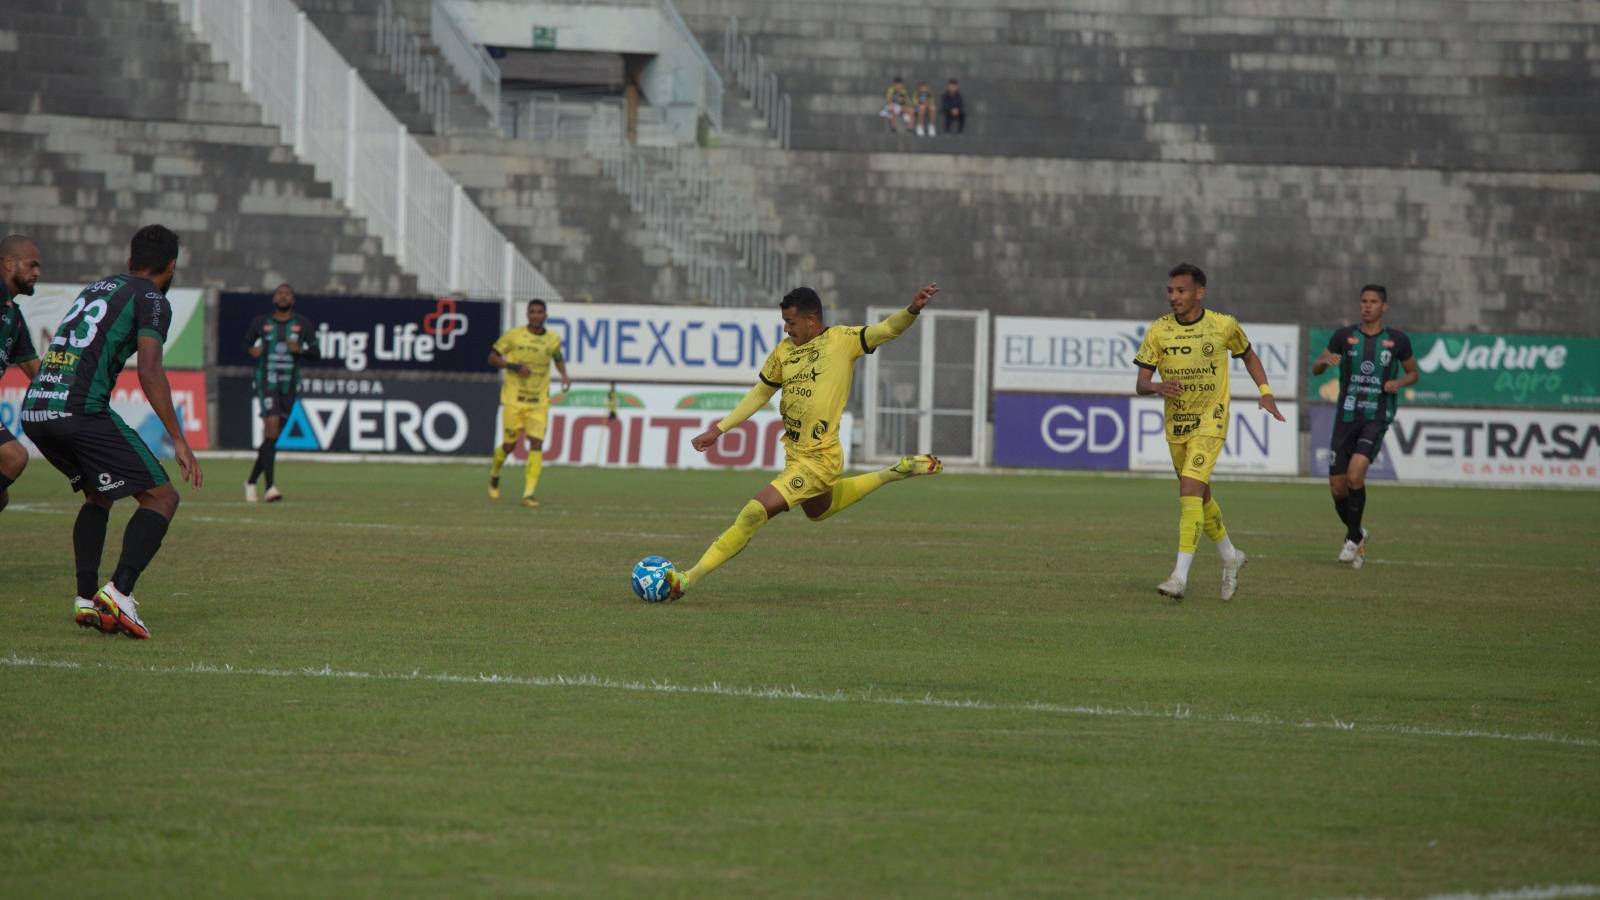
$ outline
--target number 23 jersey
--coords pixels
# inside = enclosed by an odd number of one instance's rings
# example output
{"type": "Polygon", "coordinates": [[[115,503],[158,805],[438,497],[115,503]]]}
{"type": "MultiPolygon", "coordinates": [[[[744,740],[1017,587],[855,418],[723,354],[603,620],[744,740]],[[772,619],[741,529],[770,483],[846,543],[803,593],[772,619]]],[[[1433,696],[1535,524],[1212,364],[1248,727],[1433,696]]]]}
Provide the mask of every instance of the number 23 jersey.
{"type": "Polygon", "coordinates": [[[1162,381],[1177,381],[1182,387],[1181,397],[1164,399],[1165,434],[1169,443],[1182,443],[1195,436],[1226,437],[1229,419],[1229,356],[1242,358],[1250,349],[1249,340],[1233,316],[1204,309],[1199,319],[1187,324],[1180,323],[1173,314],[1164,315],[1150,325],[1134,360],[1139,367],[1159,372],[1162,381]]]}
{"type": "Polygon", "coordinates": [[[151,337],[165,343],[172,316],[169,300],[152,282],[139,276],[115,275],[88,286],[79,295],[63,319],[42,358],[42,364],[24,400],[24,410],[66,414],[93,414],[106,412],[116,380],[128,358],[136,352],[139,337],[151,337]]]}

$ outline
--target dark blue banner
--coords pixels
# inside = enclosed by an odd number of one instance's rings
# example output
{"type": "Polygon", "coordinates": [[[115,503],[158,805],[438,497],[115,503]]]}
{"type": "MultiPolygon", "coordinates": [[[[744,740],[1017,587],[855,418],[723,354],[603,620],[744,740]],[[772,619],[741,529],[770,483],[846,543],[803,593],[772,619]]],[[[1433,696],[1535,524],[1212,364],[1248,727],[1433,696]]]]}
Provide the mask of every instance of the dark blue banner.
{"type": "MultiPolygon", "coordinates": [[[[347,372],[386,370],[416,370],[461,372],[488,372],[487,357],[501,331],[501,303],[441,298],[386,298],[333,295],[298,295],[294,311],[312,320],[321,360],[304,364],[318,369],[337,368],[347,372]]],[[[270,293],[223,292],[217,318],[217,363],[222,366],[254,366],[246,345],[246,334],[254,317],[273,312],[270,293]]]]}
{"type": "Polygon", "coordinates": [[[994,418],[994,463],[1003,466],[1042,467],[1085,469],[1128,470],[1130,463],[1130,398],[1083,395],[1001,394],[995,395],[994,418]]]}

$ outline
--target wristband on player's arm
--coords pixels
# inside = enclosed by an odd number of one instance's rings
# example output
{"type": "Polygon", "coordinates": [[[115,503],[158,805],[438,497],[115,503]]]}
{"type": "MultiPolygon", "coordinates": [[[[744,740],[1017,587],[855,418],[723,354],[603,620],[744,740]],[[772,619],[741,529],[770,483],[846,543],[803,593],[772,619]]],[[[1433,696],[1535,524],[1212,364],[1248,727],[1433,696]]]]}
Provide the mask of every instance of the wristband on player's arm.
{"type": "Polygon", "coordinates": [[[1273,397],[1273,392],[1269,383],[1264,382],[1258,385],[1259,392],[1262,397],[1273,397]]]}

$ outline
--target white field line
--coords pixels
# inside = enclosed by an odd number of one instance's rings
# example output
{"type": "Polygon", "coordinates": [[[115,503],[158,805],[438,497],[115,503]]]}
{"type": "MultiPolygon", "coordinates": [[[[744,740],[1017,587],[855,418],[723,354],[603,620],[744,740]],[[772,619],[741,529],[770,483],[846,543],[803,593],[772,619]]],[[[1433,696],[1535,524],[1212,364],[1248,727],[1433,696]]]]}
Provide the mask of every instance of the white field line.
{"type": "Polygon", "coordinates": [[[1466,892],[1432,895],[1422,900],[1554,900],[1558,898],[1600,896],[1600,885],[1580,884],[1529,886],[1511,889],[1499,890],[1486,893],[1466,892]]]}
{"type": "Polygon", "coordinates": [[[701,685],[683,685],[664,680],[626,681],[591,675],[520,676],[496,674],[396,673],[337,670],[330,666],[289,669],[254,668],[195,663],[184,666],[130,666],[22,657],[12,653],[0,658],[0,667],[37,668],[179,675],[188,674],[435,683],[463,685],[503,685],[525,687],[581,688],[655,694],[705,695],[730,698],[1029,713],[1048,715],[1187,721],[1348,732],[1366,732],[1455,739],[1480,739],[1548,744],[1600,749],[1600,739],[1544,733],[1511,733],[1397,724],[1360,724],[1333,716],[1320,720],[1291,720],[1264,714],[1202,713],[1182,704],[1160,709],[1073,705],[1039,701],[1011,703],[972,699],[939,698],[933,695],[899,696],[868,689],[857,691],[814,691],[793,687],[742,687],[713,682],[701,685]]]}

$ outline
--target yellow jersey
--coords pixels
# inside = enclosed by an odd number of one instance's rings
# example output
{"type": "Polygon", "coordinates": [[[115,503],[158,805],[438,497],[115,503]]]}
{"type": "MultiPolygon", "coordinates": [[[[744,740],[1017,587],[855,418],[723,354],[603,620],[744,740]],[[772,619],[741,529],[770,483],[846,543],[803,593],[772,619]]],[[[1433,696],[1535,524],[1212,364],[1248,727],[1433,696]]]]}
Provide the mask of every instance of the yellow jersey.
{"type": "Polygon", "coordinates": [[[1179,323],[1173,314],[1164,315],[1150,325],[1134,360],[1137,366],[1159,372],[1162,381],[1177,381],[1182,387],[1181,397],[1165,399],[1166,436],[1169,443],[1183,443],[1196,436],[1226,437],[1229,420],[1229,356],[1242,357],[1251,348],[1248,340],[1234,316],[1203,309],[1200,318],[1189,324],[1179,323]]]}
{"type": "Polygon", "coordinates": [[[551,364],[563,360],[559,336],[548,329],[537,335],[524,326],[509,330],[494,343],[493,348],[507,362],[500,398],[502,404],[543,405],[547,402],[551,364]],[[524,376],[515,372],[518,365],[528,365],[531,374],[524,376]]]}

